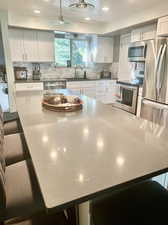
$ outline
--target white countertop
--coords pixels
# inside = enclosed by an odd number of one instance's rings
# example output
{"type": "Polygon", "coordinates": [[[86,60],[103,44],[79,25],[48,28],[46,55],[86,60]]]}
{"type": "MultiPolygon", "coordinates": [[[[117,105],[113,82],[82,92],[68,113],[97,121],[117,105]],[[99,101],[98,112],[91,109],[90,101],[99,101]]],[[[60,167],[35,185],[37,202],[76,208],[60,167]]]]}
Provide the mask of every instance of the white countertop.
{"type": "Polygon", "coordinates": [[[66,206],[66,204],[90,199],[103,191],[115,188],[128,182],[137,181],[135,179],[149,177],[158,174],[162,171],[168,169],[168,132],[163,128],[144,120],[138,119],[134,116],[125,112],[115,109],[110,106],[104,105],[89,98],[83,96],[84,106],[83,111],[72,113],[57,113],[43,110],[41,106],[42,92],[21,92],[17,94],[17,107],[35,170],[47,210],[66,206]]]}

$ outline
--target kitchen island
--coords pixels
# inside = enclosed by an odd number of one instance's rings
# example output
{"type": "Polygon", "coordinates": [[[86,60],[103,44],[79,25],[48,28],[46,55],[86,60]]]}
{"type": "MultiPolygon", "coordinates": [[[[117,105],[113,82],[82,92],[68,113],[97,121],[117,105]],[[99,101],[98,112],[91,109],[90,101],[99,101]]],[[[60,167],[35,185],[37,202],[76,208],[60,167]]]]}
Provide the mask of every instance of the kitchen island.
{"type": "MultiPolygon", "coordinates": [[[[84,104],[82,111],[67,113],[54,112],[43,109],[41,104],[43,96],[43,91],[21,92],[16,93],[16,102],[17,108],[31,157],[47,210],[57,210],[61,208],[65,208],[72,204],[85,202],[95,197],[107,192],[112,191],[168,171],[168,131],[164,128],[145,120],[138,119],[133,115],[101,103],[91,98],[85,96],[81,96],[84,104]]],[[[66,94],[72,94],[67,90],[59,90],[66,94]]]]}

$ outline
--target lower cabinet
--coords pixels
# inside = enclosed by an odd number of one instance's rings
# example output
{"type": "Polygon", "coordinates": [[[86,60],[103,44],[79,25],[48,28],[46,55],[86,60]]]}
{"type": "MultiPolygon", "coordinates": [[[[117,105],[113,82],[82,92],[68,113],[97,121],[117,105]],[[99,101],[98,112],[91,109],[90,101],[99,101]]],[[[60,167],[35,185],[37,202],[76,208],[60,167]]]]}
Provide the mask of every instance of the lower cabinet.
{"type": "MultiPolygon", "coordinates": [[[[86,95],[88,97],[94,98],[99,101],[105,104],[110,104],[115,102],[116,85],[116,81],[114,80],[102,80],[100,81],[80,81],[67,82],[67,88],[71,90],[74,94],[82,95],[86,95]]],[[[43,90],[43,84],[42,82],[32,83],[16,83],[15,85],[16,91],[28,91],[39,90],[43,90]]]]}
{"type": "Polygon", "coordinates": [[[35,83],[31,82],[33,83],[16,83],[15,86],[16,91],[29,91],[38,90],[42,91],[43,89],[43,82],[39,82],[35,83]]]}
{"type": "Polygon", "coordinates": [[[116,85],[116,81],[114,80],[103,80],[99,81],[92,81],[72,82],[68,82],[67,84],[67,88],[72,90],[74,93],[88,96],[89,97],[94,98],[99,101],[105,104],[110,104],[115,102],[116,85]]]}

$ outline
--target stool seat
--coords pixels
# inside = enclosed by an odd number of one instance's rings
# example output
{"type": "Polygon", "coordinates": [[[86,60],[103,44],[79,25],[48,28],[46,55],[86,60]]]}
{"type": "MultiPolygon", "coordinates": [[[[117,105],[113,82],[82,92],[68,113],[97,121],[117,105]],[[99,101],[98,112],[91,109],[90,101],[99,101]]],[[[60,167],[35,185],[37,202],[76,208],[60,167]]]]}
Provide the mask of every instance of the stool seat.
{"type": "Polygon", "coordinates": [[[17,120],[12,120],[14,121],[5,122],[4,125],[4,134],[7,135],[18,133],[19,133],[19,129],[20,131],[17,120]]]}
{"type": "Polygon", "coordinates": [[[13,164],[24,160],[25,158],[26,160],[26,150],[25,152],[26,146],[23,140],[24,140],[23,135],[21,134],[13,134],[11,135],[4,136],[4,155],[6,163],[7,166],[11,164],[13,164]]]}
{"type": "Polygon", "coordinates": [[[31,215],[42,210],[44,206],[43,203],[41,195],[39,191],[39,189],[35,179],[35,175],[33,173],[30,169],[29,165],[29,170],[26,161],[23,161],[6,167],[5,174],[5,183],[6,199],[5,220],[17,217],[21,217],[31,215]]]}
{"type": "Polygon", "coordinates": [[[138,185],[133,185],[126,189],[120,191],[116,191],[111,194],[98,199],[93,200],[91,204],[92,220],[94,225],[154,225],[163,224],[167,219],[168,192],[168,191],[155,181],[148,181],[137,184],[138,185]]]}

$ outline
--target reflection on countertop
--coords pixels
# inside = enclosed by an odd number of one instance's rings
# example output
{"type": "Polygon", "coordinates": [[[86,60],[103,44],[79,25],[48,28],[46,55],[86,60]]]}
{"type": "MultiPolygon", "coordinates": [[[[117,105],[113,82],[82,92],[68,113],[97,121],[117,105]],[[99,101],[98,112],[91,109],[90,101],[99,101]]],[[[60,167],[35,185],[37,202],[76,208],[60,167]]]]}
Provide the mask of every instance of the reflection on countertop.
{"type": "MultiPolygon", "coordinates": [[[[104,105],[93,99],[85,96],[81,96],[83,103],[83,110],[77,112],[67,113],[62,113],[49,111],[42,108],[41,103],[44,92],[34,91],[28,92],[18,92],[16,95],[16,102],[18,111],[34,166],[39,180],[46,206],[49,208],[62,205],[68,202],[97,193],[101,190],[107,190],[112,187],[129,182],[142,177],[147,177],[157,175],[161,171],[167,171],[168,165],[168,129],[148,121],[136,118],[135,116],[107,105],[104,105]]],[[[71,95],[71,92],[67,90],[60,90],[61,93],[71,95]]]]}

